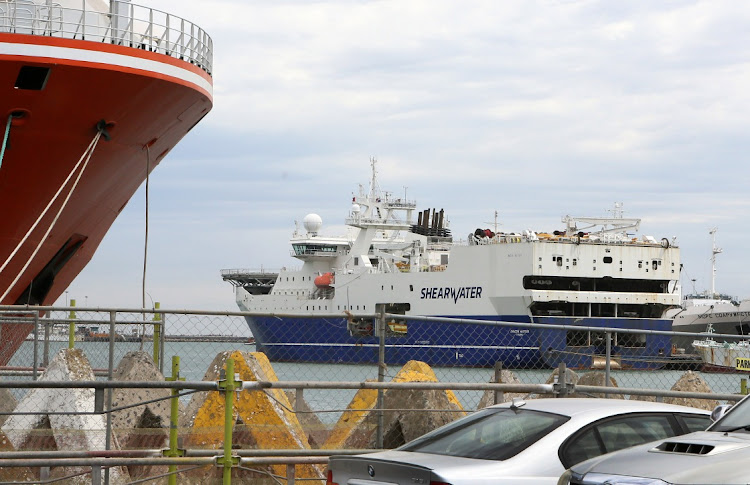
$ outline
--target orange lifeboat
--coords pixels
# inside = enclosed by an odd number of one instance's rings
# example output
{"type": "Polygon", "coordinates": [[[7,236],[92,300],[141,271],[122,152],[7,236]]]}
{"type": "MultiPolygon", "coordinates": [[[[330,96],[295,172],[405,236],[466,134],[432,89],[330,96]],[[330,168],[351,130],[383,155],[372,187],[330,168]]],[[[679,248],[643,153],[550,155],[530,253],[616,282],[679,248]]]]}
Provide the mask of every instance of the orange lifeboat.
{"type": "Polygon", "coordinates": [[[314,283],[318,288],[329,288],[334,282],[334,273],[330,272],[327,272],[315,278],[314,283]]]}

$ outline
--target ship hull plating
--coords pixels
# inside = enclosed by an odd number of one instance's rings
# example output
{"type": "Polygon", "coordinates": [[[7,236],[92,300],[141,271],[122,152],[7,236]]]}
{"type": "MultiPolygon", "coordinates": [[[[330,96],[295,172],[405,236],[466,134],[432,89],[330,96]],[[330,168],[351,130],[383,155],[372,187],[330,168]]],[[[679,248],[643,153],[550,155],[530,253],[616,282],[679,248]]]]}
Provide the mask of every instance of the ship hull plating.
{"type": "MultiPolygon", "coordinates": [[[[458,318],[488,321],[488,325],[459,323],[405,320],[406,333],[402,335],[389,334],[385,340],[385,360],[386,364],[401,365],[410,360],[419,360],[434,366],[492,367],[498,362],[508,368],[556,367],[563,362],[570,368],[589,369],[607,353],[603,332],[587,332],[579,327],[602,327],[647,330],[670,331],[671,321],[664,319],[645,319],[552,317],[536,318],[535,323],[550,325],[566,325],[565,329],[524,328],[492,325],[492,321],[530,323],[529,317],[505,315],[488,317],[467,316],[458,318]]],[[[247,316],[246,320],[255,339],[257,350],[265,353],[273,361],[362,364],[377,363],[379,358],[379,338],[375,336],[351,336],[346,317],[303,318],[247,316]]],[[[611,350],[612,360],[621,368],[645,369],[658,368],[665,364],[657,357],[669,354],[670,336],[651,335],[638,346],[617,345],[617,340],[612,343],[611,350]]],[[[369,318],[369,327],[374,328],[375,322],[369,318]]]]}
{"type": "MultiPolygon", "coordinates": [[[[1,304],[46,305],[53,304],[91,259],[106,232],[146,177],[182,138],[212,108],[211,79],[207,73],[185,61],[139,49],[87,41],[4,33],[0,33],[0,121],[4,134],[8,117],[13,115],[0,171],[0,210],[4,214],[0,231],[0,263],[7,263],[0,274],[1,304]],[[85,171],[75,168],[95,136],[100,120],[109,140],[102,138],[93,150],[85,171]],[[21,70],[29,67],[46,74],[45,81],[36,86],[23,84],[21,70]],[[56,200],[54,195],[62,186],[62,191],[56,200]]],[[[3,325],[0,329],[0,364],[6,363],[29,332],[31,325],[3,325]]]]}

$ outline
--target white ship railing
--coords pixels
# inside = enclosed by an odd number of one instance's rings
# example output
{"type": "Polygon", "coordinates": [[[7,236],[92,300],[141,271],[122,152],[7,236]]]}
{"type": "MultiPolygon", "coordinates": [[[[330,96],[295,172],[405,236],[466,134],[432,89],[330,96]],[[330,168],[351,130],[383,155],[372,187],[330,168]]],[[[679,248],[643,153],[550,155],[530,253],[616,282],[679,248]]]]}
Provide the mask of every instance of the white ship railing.
{"type": "Polygon", "coordinates": [[[0,32],[85,40],[122,45],[159,53],[183,60],[195,65],[210,74],[212,70],[212,59],[213,53],[212,40],[204,30],[191,22],[165,12],[124,1],[111,0],[109,11],[92,10],[84,0],[80,0],[81,8],[67,8],[58,3],[39,4],[29,0],[0,0],[0,32]]]}

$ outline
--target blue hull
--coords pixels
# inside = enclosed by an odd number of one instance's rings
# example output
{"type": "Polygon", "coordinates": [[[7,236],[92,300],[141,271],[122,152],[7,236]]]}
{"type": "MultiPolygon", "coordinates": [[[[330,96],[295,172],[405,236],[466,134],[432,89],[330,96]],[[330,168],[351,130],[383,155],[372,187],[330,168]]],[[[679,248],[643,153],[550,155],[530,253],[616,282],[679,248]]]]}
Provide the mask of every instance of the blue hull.
{"type": "MultiPolygon", "coordinates": [[[[407,335],[386,337],[385,360],[387,364],[401,365],[410,360],[420,360],[433,366],[492,367],[499,361],[507,368],[530,368],[557,367],[562,361],[570,368],[591,369],[596,356],[605,355],[605,346],[600,337],[605,334],[575,331],[576,326],[602,327],[670,331],[672,321],[664,319],[591,318],[571,317],[536,317],[534,323],[568,325],[571,330],[490,326],[460,323],[407,321],[407,335]]],[[[247,316],[247,320],[259,351],[265,352],[270,361],[361,364],[378,362],[379,340],[373,336],[350,336],[345,318],[305,318],[251,317],[247,316]]],[[[671,348],[670,337],[663,335],[648,335],[634,345],[632,337],[622,335],[612,346],[611,354],[622,368],[648,369],[661,367],[671,348]]],[[[464,318],[530,323],[528,316],[498,316],[484,317],[470,316],[464,318]]]]}

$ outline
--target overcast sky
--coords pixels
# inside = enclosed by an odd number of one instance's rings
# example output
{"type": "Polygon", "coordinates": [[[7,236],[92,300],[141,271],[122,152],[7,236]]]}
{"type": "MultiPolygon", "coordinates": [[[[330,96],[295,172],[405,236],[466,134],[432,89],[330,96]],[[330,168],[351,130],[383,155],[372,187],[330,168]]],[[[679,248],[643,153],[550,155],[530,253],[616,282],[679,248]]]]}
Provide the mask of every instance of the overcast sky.
{"type": "MultiPolygon", "coordinates": [[[[220,278],[220,269],[300,266],[289,255],[289,241],[295,221],[314,211],[324,219],[324,233],[339,234],[358,183],[368,183],[370,157],[378,158],[381,187],[417,200],[419,209],[444,207],[455,237],[464,237],[478,227],[489,227],[497,209],[502,231],[563,229],[561,216],[605,216],[616,202],[624,202],[625,216],[642,218],[641,234],[678,239],[682,254],[684,291],[710,289],[711,227],[718,227],[717,290],[742,298],[750,297],[750,254],[743,248],[750,237],[747,154],[750,141],[750,3],[731,1],[426,1],[253,1],[141,0],[137,2],[195,21],[212,36],[214,44],[214,109],[155,170],[150,181],[149,261],[146,280],[147,306],[156,300],[166,309],[236,310],[232,287],[220,278]]],[[[79,305],[140,307],[144,235],[144,191],[141,187],[107,235],[94,258],[61,299],[76,298],[79,305]]]]}

